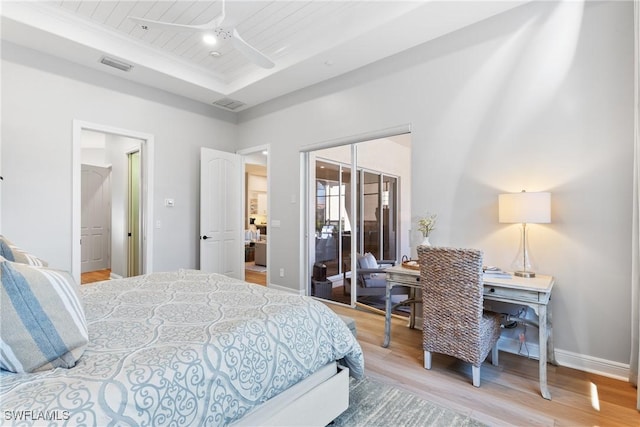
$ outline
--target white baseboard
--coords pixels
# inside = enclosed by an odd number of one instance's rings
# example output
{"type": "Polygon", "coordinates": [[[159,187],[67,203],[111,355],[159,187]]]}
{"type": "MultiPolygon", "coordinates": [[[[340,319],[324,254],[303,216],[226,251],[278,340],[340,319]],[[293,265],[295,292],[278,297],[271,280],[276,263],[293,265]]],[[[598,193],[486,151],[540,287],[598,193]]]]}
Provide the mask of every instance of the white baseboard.
{"type": "Polygon", "coordinates": [[[287,292],[288,293],[299,295],[305,295],[305,292],[302,290],[294,290],[290,288],[270,283],[266,286],[269,288],[287,292]]]}
{"type": "Polygon", "coordinates": [[[630,365],[575,353],[568,351],[555,348],[555,352],[557,361],[559,365],[619,380],[629,382],[630,365]]]}
{"type": "Polygon", "coordinates": [[[110,278],[111,280],[115,280],[122,279],[123,277],[123,276],[116,274],[112,272],[110,274],[110,278]]]}
{"type": "MultiPolygon", "coordinates": [[[[558,365],[615,379],[627,382],[629,381],[630,366],[626,364],[598,358],[555,348],[555,353],[556,361],[558,365]]],[[[498,347],[500,351],[527,356],[525,348],[521,349],[519,340],[503,337],[499,338],[498,347]]],[[[539,360],[539,347],[537,343],[532,343],[528,342],[527,347],[529,351],[529,357],[536,360],[539,360]]]]}

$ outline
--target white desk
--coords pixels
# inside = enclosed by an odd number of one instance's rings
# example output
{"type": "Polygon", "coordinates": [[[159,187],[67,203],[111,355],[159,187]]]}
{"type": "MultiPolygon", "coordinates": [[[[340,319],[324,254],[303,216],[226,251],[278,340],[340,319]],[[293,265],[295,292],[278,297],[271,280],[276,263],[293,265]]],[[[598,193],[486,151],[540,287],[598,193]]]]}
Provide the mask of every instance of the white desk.
{"type": "MultiPolygon", "coordinates": [[[[484,300],[497,301],[531,307],[538,316],[539,324],[539,378],[541,393],[545,399],[552,399],[547,384],[547,362],[555,363],[555,356],[552,335],[552,326],[550,304],[551,293],[554,283],[554,277],[545,275],[537,275],[533,278],[523,278],[515,276],[511,278],[494,278],[484,276],[484,300]]],[[[388,347],[390,342],[392,305],[390,296],[392,288],[396,286],[401,286],[409,288],[409,299],[399,304],[411,304],[412,309],[411,314],[410,327],[413,327],[415,320],[414,303],[423,301],[415,300],[415,290],[421,288],[419,271],[406,268],[400,265],[386,269],[386,289],[385,334],[383,347],[388,347]]]]}

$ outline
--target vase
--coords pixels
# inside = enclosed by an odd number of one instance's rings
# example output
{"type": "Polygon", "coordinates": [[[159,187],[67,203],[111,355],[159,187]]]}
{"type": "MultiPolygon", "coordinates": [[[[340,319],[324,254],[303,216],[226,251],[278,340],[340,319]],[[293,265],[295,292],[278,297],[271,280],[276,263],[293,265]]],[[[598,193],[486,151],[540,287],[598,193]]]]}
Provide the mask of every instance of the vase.
{"type": "Polygon", "coordinates": [[[431,246],[431,244],[429,240],[429,236],[425,236],[424,235],[423,240],[421,243],[422,246],[431,246]]]}

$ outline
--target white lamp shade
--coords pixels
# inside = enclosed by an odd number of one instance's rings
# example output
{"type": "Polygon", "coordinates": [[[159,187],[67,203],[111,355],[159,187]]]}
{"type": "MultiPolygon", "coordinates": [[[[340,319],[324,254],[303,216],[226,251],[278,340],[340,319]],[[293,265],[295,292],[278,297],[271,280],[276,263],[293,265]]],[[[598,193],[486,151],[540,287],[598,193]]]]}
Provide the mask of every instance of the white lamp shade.
{"type": "Polygon", "coordinates": [[[499,223],[550,223],[550,192],[523,192],[517,193],[499,194],[499,223]]]}

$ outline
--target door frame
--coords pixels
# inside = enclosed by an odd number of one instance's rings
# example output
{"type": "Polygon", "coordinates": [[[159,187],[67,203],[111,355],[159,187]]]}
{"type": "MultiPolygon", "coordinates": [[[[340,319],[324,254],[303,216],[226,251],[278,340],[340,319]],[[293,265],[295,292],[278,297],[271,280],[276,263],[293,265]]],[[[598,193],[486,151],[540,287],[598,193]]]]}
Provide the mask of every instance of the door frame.
{"type": "Polygon", "coordinates": [[[153,199],[154,190],[153,181],[154,138],[152,134],[74,119],[73,123],[72,144],[72,192],[71,273],[77,283],[81,283],[81,249],[80,238],[81,216],[81,152],[82,130],[87,130],[137,139],[141,140],[140,152],[142,173],[141,178],[143,207],[142,216],[142,263],[143,273],[149,273],[153,271],[153,199]]]}
{"type": "MultiPolygon", "coordinates": [[[[246,169],[245,164],[246,156],[258,152],[267,151],[266,159],[267,169],[267,227],[270,228],[269,221],[271,210],[271,206],[272,194],[270,197],[271,191],[271,175],[270,171],[271,165],[271,149],[270,144],[265,144],[242,149],[235,152],[242,157],[241,167],[242,171],[241,183],[243,195],[241,203],[241,208],[244,216],[247,212],[246,199],[246,169]]],[[[266,287],[270,286],[271,246],[271,238],[267,232],[266,253],[267,274],[266,287]]],[[[244,268],[242,273],[243,281],[244,279],[244,268]]]]}

